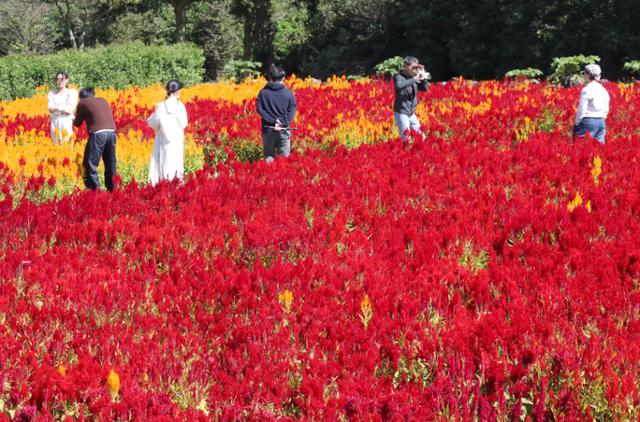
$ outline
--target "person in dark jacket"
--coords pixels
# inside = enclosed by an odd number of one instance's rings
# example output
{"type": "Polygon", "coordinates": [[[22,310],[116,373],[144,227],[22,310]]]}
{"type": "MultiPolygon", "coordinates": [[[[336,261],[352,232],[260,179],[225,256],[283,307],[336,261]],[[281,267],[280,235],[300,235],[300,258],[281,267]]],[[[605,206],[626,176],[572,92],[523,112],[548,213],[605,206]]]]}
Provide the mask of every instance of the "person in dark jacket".
{"type": "Polygon", "coordinates": [[[262,90],[258,93],[256,104],[258,114],[262,117],[262,129],[263,149],[266,162],[271,163],[276,156],[280,156],[285,157],[289,156],[291,148],[290,141],[290,127],[296,112],[296,99],[292,92],[284,85],[283,81],[286,75],[283,69],[272,65],[268,71],[268,82],[262,90]]]}
{"type": "Polygon", "coordinates": [[[80,99],[75,114],[74,126],[78,127],[85,121],[89,137],[84,151],[83,166],[85,171],[84,180],[86,188],[93,190],[100,189],[100,184],[97,171],[101,157],[105,165],[105,183],[108,190],[112,191],[114,187],[113,178],[116,172],[116,128],[111,108],[106,99],[95,97],[94,88],[82,88],[79,94],[80,99]]]}
{"type": "Polygon", "coordinates": [[[393,77],[395,91],[394,112],[395,121],[402,139],[405,143],[411,130],[421,134],[420,123],[415,113],[418,101],[418,91],[428,91],[428,73],[424,71],[424,66],[419,64],[418,59],[408,55],[404,60],[404,69],[393,77]]]}

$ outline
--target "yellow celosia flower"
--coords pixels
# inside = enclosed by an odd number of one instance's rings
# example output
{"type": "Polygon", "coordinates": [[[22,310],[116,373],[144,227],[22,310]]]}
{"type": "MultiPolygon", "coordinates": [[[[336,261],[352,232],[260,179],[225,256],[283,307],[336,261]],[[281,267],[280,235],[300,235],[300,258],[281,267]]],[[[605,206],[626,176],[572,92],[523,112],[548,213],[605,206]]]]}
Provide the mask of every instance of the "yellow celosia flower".
{"type": "Polygon", "coordinates": [[[111,369],[108,375],[107,380],[107,387],[109,392],[114,400],[117,396],[120,389],[120,377],[118,373],[112,369],[111,369]]]}
{"type": "Polygon", "coordinates": [[[291,309],[291,305],[293,300],[293,295],[291,291],[287,289],[286,289],[278,294],[278,299],[279,303],[284,307],[285,312],[289,313],[291,309]]]}
{"type": "Polygon", "coordinates": [[[576,208],[581,205],[582,205],[583,201],[583,200],[579,192],[577,192],[575,197],[574,198],[567,206],[568,210],[571,212],[576,208]]]}
{"type": "Polygon", "coordinates": [[[62,376],[66,376],[66,369],[61,363],[57,368],[58,373],[62,375],[62,376]]]}
{"type": "Polygon", "coordinates": [[[377,124],[372,122],[362,115],[357,119],[343,121],[339,126],[324,137],[323,142],[331,142],[336,138],[341,144],[351,148],[358,147],[363,144],[371,144],[384,141],[396,135],[395,128],[389,121],[382,124],[377,124]]]}
{"type": "Polygon", "coordinates": [[[600,157],[601,156],[596,155],[593,160],[593,163],[591,173],[593,180],[595,185],[598,186],[599,182],[599,176],[601,175],[602,171],[602,161],[600,157]]]}
{"type": "Polygon", "coordinates": [[[373,309],[368,294],[365,294],[361,302],[360,306],[361,314],[359,315],[362,322],[366,330],[373,314],[373,309]]]}
{"type": "Polygon", "coordinates": [[[619,84],[618,82],[618,86],[621,96],[626,100],[624,101],[628,101],[637,94],[636,93],[637,85],[635,84],[628,84],[620,82],[619,84]]]}
{"type": "MultiPolygon", "coordinates": [[[[67,192],[75,187],[82,189],[84,185],[82,178],[82,159],[85,145],[85,141],[75,143],[69,142],[58,145],[54,145],[49,136],[41,131],[28,131],[8,140],[1,132],[0,135],[0,161],[8,166],[10,170],[19,177],[26,178],[33,176],[39,176],[41,169],[43,177],[47,178],[54,176],[57,182],[63,187],[57,187],[67,192]],[[24,165],[21,165],[21,159],[24,159],[24,165]]],[[[147,180],[149,163],[153,144],[153,138],[145,139],[140,130],[131,130],[125,133],[118,134],[118,152],[117,171],[126,183],[132,178],[143,182],[147,180]]],[[[191,137],[187,136],[185,142],[185,161],[203,156],[202,145],[195,143],[191,137]]],[[[99,172],[103,171],[101,162],[99,172]]]]}

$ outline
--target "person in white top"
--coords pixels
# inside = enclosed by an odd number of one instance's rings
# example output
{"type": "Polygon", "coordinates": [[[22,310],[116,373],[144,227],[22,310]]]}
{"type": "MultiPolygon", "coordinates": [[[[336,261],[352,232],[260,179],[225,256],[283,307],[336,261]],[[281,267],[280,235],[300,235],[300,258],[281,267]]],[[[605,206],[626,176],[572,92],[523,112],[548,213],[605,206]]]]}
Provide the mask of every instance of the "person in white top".
{"type": "Polygon", "coordinates": [[[184,130],[187,126],[188,122],[186,109],[183,103],[179,101],[179,94],[184,85],[179,80],[170,80],[166,86],[167,97],[164,101],[156,105],[155,111],[147,120],[149,126],[156,132],[149,170],[149,183],[154,186],[161,180],[172,180],[177,177],[181,181],[184,176],[184,130]]]}
{"type": "Polygon", "coordinates": [[[56,74],[55,78],[57,89],[54,91],[50,91],[48,95],[48,108],[51,118],[50,128],[51,132],[51,138],[55,144],[61,144],[69,140],[73,134],[73,127],[74,115],[78,102],[78,91],[67,87],[69,77],[65,72],[61,71],[56,74]]]}
{"type": "Polygon", "coordinates": [[[605,120],[609,111],[610,98],[608,93],[600,82],[601,76],[601,69],[599,65],[595,64],[588,64],[584,70],[584,76],[586,84],[581,90],[573,132],[574,136],[583,137],[588,133],[593,138],[603,144],[605,143],[606,127],[605,120]]]}

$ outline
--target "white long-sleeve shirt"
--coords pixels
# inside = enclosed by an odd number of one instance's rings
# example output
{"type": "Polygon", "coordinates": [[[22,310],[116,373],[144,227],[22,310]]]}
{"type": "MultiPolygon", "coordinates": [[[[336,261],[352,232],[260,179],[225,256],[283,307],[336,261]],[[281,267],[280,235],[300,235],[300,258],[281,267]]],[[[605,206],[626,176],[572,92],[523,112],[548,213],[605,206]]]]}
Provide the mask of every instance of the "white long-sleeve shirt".
{"type": "Polygon", "coordinates": [[[584,117],[599,118],[606,118],[609,111],[610,98],[608,93],[601,83],[594,81],[590,81],[581,91],[578,105],[578,109],[575,122],[577,125],[584,117]]]}
{"type": "Polygon", "coordinates": [[[63,92],[50,91],[48,95],[48,108],[57,110],[50,113],[53,118],[61,117],[65,117],[73,119],[75,110],[78,103],[78,92],[74,89],[68,88],[63,92]]]}
{"type": "Polygon", "coordinates": [[[63,92],[50,91],[48,95],[48,109],[50,110],[51,120],[50,128],[51,132],[51,136],[55,144],[66,142],[73,133],[73,123],[74,115],[78,102],[78,91],[68,88],[63,92]]]}

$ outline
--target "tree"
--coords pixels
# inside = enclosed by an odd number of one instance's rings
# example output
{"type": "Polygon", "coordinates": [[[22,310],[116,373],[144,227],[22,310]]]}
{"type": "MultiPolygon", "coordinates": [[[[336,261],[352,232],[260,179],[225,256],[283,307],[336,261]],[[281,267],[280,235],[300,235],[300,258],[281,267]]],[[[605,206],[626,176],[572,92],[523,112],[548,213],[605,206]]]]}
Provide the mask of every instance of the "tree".
{"type": "Polygon", "coordinates": [[[186,39],[186,16],[188,7],[200,0],[169,0],[170,4],[173,6],[175,15],[175,21],[176,27],[175,38],[176,42],[184,42],[186,39]]]}
{"type": "Polygon", "coordinates": [[[56,10],[64,26],[67,35],[73,48],[83,48],[87,29],[86,23],[88,23],[87,14],[90,14],[96,4],[91,0],[44,0],[44,3],[52,5],[56,10]]]}
{"type": "Polygon", "coordinates": [[[71,47],[78,49],[83,48],[87,45],[89,40],[93,44],[100,39],[103,43],[107,37],[104,31],[107,27],[110,20],[128,6],[138,4],[142,0],[32,0],[38,3],[42,3],[51,5],[57,13],[64,27],[64,30],[68,37],[71,47]]]}
{"type": "Polygon", "coordinates": [[[49,5],[21,0],[4,0],[0,5],[0,55],[12,53],[47,53],[54,50],[60,34],[55,29],[50,20],[51,9],[49,5]]]}
{"type": "Polygon", "coordinates": [[[566,0],[559,2],[541,3],[537,18],[534,24],[540,34],[539,41],[544,49],[544,55],[549,63],[552,57],[582,54],[593,54],[601,56],[604,76],[614,78],[619,76],[625,60],[640,56],[640,21],[637,17],[637,0],[566,0]]]}
{"type": "Polygon", "coordinates": [[[216,80],[219,76],[226,63],[232,58],[239,44],[239,40],[234,29],[234,24],[228,8],[227,0],[208,0],[194,8],[195,21],[193,31],[191,35],[194,41],[204,49],[205,57],[205,71],[207,79],[216,80]]]}
{"type": "Polygon", "coordinates": [[[124,43],[137,41],[141,41],[148,45],[168,44],[175,40],[175,20],[172,8],[167,4],[160,8],[135,8],[117,16],[115,20],[110,26],[107,31],[108,37],[107,42],[112,43],[124,43]]]}
{"type": "Polygon", "coordinates": [[[231,9],[231,13],[243,20],[244,29],[243,34],[243,60],[261,61],[265,67],[273,63],[274,55],[274,49],[273,44],[276,31],[275,25],[273,21],[273,13],[271,0],[234,0],[231,9]]]}
{"type": "Polygon", "coordinates": [[[390,18],[399,5],[393,0],[301,0],[308,8],[308,21],[309,41],[305,44],[307,55],[298,59],[305,71],[323,77],[333,73],[371,73],[375,64],[398,53],[389,49],[395,36],[390,30],[392,22],[390,18]]]}

